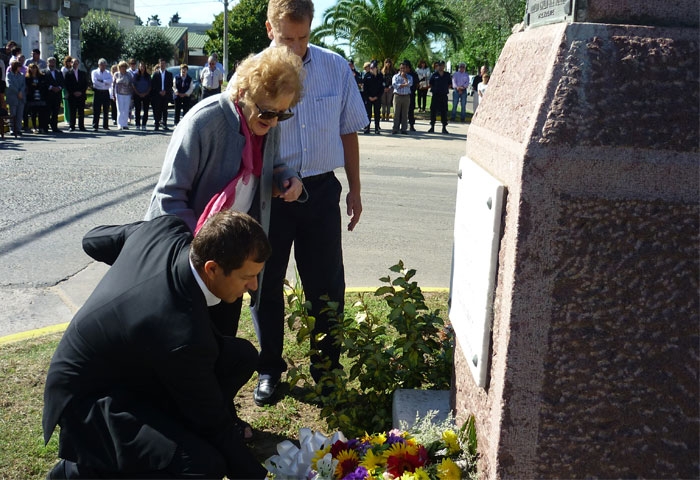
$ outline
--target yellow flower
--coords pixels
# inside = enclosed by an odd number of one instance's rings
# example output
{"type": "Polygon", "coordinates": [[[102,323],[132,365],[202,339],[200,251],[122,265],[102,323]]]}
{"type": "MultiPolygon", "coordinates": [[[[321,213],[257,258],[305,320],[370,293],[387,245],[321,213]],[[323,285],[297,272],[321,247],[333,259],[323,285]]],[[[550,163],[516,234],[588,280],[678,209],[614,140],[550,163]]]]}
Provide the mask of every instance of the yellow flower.
{"type": "Polygon", "coordinates": [[[385,456],[387,457],[399,455],[400,456],[405,456],[406,454],[413,455],[417,455],[418,449],[415,445],[404,444],[400,443],[395,443],[385,452],[385,456]]]}
{"type": "Polygon", "coordinates": [[[412,475],[414,480],[430,480],[430,477],[428,473],[421,467],[420,467],[415,470],[412,475]]]}
{"type": "Polygon", "coordinates": [[[460,479],[462,473],[460,468],[450,459],[444,459],[437,467],[438,478],[441,480],[451,480],[460,479]]]}
{"type": "Polygon", "coordinates": [[[450,454],[455,454],[460,452],[461,448],[459,444],[457,435],[451,430],[447,430],[443,432],[442,437],[443,440],[446,444],[448,448],[450,454]]]}
{"type": "Polygon", "coordinates": [[[330,445],[325,448],[320,450],[316,451],[312,460],[311,465],[312,469],[317,470],[317,462],[322,459],[325,455],[326,454],[330,452],[331,448],[331,446],[330,445]]]}
{"type": "Polygon", "coordinates": [[[371,449],[368,449],[365,455],[363,461],[359,464],[365,467],[369,473],[374,473],[377,467],[384,466],[386,462],[386,459],[384,455],[375,455],[371,449]]]}
{"type": "Polygon", "coordinates": [[[374,445],[381,445],[385,443],[386,441],[386,434],[382,433],[381,433],[373,435],[370,439],[369,438],[371,444],[374,445]]]}
{"type": "Polygon", "coordinates": [[[341,450],[336,457],[338,464],[335,471],[336,476],[341,478],[352,472],[356,469],[359,464],[359,457],[357,453],[353,450],[341,450]]]}

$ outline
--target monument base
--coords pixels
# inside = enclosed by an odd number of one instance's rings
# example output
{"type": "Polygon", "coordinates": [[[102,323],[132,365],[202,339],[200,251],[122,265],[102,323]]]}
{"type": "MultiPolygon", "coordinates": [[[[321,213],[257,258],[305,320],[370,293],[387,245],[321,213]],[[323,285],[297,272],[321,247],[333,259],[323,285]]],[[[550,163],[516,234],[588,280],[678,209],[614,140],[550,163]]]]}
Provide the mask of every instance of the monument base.
{"type": "Polygon", "coordinates": [[[466,154],[507,188],[494,297],[488,378],[483,389],[475,382],[459,342],[456,347],[452,403],[460,421],[472,413],[475,417],[483,478],[700,478],[699,296],[700,262],[700,180],[698,160],[700,117],[698,29],[575,23],[547,25],[512,35],[495,66],[486,94],[469,128],[466,154]]]}

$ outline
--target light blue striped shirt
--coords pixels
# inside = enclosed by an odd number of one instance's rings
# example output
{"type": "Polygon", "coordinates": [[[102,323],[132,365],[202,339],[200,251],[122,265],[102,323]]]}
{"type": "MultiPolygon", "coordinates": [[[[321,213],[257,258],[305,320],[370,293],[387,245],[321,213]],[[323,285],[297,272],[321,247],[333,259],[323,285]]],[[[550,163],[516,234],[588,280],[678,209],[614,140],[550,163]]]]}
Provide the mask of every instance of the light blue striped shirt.
{"type": "Polygon", "coordinates": [[[300,102],[291,109],[295,115],[291,119],[278,123],[281,131],[280,150],[281,159],[291,168],[299,172],[302,178],[329,172],[344,165],[344,153],[341,136],[363,129],[367,123],[367,115],[359,90],[346,60],[339,55],[326,49],[310,44],[304,62],[305,75],[303,95],[300,102]]]}

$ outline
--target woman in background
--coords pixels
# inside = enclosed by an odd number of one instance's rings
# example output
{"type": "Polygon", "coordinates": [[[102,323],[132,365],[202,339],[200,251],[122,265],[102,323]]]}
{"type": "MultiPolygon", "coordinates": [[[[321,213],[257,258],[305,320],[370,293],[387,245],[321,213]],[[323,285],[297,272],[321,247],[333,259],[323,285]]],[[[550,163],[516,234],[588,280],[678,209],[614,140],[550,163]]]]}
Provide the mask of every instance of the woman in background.
{"type": "Polygon", "coordinates": [[[387,58],[384,62],[384,65],[381,71],[382,76],[384,80],[384,87],[381,99],[381,116],[383,121],[390,121],[389,117],[393,103],[393,89],[391,85],[392,78],[397,72],[393,65],[392,59],[387,58]]]}
{"type": "Polygon", "coordinates": [[[418,75],[419,83],[417,93],[417,104],[419,112],[426,112],[427,96],[429,88],[429,80],[431,73],[430,69],[429,69],[425,60],[421,58],[415,71],[418,75]]]}
{"type": "Polygon", "coordinates": [[[137,73],[134,76],[132,85],[136,127],[137,130],[146,130],[146,126],[148,119],[148,112],[150,103],[151,83],[151,77],[147,70],[144,62],[139,62],[137,73]]]}
{"type": "Polygon", "coordinates": [[[117,118],[118,130],[127,130],[128,126],[129,114],[132,95],[133,91],[132,84],[132,78],[131,74],[127,72],[128,66],[127,61],[121,61],[118,65],[118,71],[113,76],[113,89],[116,102],[117,118]]]}
{"type": "Polygon", "coordinates": [[[48,133],[48,111],[47,106],[48,84],[45,76],[36,63],[30,63],[25,77],[26,85],[26,107],[28,108],[32,123],[33,128],[32,133],[48,133]]]}
{"type": "Polygon", "coordinates": [[[11,62],[9,71],[6,75],[6,100],[10,109],[11,119],[11,126],[12,134],[17,137],[22,135],[22,122],[26,98],[26,82],[25,77],[21,72],[21,64],[17,59],[11,62]]]}
{"type": "MultiPolygon", "coordinates": [[[[64,87],[62,91],[64,122],[70,125],[70,107],[68,101],[69,97],[68,90],[64,87]]],[[[66,55],[63,60],[63,65],[61,68],[61,73],[65,79],[67,72],[72,70],[72,66],[73,60],[70,55],[66,55]]]]}

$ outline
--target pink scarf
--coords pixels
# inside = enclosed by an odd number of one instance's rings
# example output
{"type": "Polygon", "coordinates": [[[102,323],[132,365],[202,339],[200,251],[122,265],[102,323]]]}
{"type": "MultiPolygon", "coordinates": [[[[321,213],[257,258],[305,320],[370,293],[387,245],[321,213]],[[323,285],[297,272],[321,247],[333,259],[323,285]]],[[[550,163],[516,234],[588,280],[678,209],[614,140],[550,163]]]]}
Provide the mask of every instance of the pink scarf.
{"type": "Polygon", "coordinates": [[[235,200],[235,194],[236,188],[239,182],[243,182],[244,186],[248,184],[251,174],[260,177],[262,169],[262,149],[263,137],[253,136],[248,127],[244,116],[238,104],[235,104],[239,116],[241,127],[241,132],[245,138],[245,142],[241,156],[241,165],[237,174],[224,188],[223,190],[213,196],[198,219],[197,225],[195,231],[195,235],[206,221],[210,217],[220,211],[228,209],[232,206],[235,200]]]}

